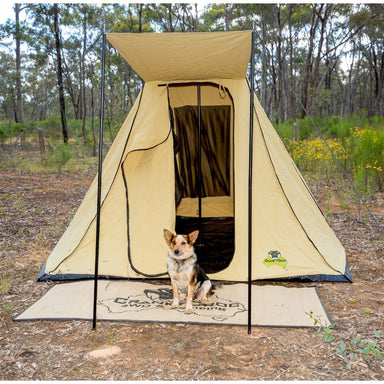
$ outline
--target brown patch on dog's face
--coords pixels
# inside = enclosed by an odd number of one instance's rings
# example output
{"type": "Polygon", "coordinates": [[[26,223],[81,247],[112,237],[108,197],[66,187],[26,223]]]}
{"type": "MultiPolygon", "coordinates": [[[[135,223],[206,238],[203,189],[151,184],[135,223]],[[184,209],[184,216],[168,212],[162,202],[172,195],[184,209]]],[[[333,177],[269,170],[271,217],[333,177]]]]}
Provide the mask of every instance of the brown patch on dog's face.
{"type": "Polygon", "coordinates": [[[170,249],[174,256],[181,257],[190,253],[192,248],[192,246],[195,242],[198,236],[199,232],[198,230],[193,232],[188,235],[173,234],[173,233],[165,229],[164,230],[164,234],[170,246],[170,249]]]}
{"type": "Polygon", "coordinates": [[[191,246],[188,241],[188,237],[184,235],[176,235],[176,236],[172,238],[172,240],[170,244],[170,248],[175,257],[180,257],[190,252],[191,246]]]}

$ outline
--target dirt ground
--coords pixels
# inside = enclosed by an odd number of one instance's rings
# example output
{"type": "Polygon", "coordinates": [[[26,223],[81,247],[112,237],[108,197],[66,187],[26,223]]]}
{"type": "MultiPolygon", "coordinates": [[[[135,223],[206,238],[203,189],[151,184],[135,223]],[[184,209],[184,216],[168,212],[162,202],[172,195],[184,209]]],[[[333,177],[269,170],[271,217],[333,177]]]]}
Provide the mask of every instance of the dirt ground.
{"type": "MultiPolygon", "coordinates": [[[[378,230],[360,207],[352,206],[345,208],[325,200],[323,188],[315,188],[314,192],[321,206],[331,212],[327,219],[345,247],[354,283],[316,283],[332,319],[338,326],[332,330],[333,342],[323,342],[323,333],[312,329],[266,328],[254,327],[250,336],[245,327],[214,326],[155,323],[157,324],[100,322],[95,332],[88,321],[43,321],[13,322],[12,317],[25,309],[47,291],[51,283],[36,283],[38,272],[66,227],[81,201],[92,179],[90,172],[25,174],[8,171],[0,174],[0,277],[1,281],[0,304],[0,380],[264,380],[384,380],[384,362],[370,353],[368,362],[364,360],[364,354],[355,350],[356,355],[349,368],[336,350],[342,339],[348,347],[359,334],[363,341],[371,342],[375,350],[384,355],[384,269],[383,240],[378,230]]],[[[377,194],[370,207],[384,226],[384,194],[377,194]]],[[[307,283],[279,283],[305,287],[307,283]]]]}

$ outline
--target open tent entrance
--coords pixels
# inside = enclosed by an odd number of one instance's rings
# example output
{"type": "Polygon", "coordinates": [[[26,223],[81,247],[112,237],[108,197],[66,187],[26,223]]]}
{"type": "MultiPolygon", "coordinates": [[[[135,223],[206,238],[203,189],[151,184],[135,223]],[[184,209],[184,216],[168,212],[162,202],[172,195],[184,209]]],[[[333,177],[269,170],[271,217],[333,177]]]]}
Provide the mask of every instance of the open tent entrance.
{"type": "Polygon", "coordinates": [[[234,201],[233,132],[234,128],[233,119],[234,114],[232,99],[228,90],[214,83],[190,83],[169,85],[169,98],[172,124],[174,133],[176,197],[176,232],[186,234],[198,229],[200,234],[195,247],[199,263],[207,273],[214,273],[224,270],[231,263],[234,253],[234,201]]]}

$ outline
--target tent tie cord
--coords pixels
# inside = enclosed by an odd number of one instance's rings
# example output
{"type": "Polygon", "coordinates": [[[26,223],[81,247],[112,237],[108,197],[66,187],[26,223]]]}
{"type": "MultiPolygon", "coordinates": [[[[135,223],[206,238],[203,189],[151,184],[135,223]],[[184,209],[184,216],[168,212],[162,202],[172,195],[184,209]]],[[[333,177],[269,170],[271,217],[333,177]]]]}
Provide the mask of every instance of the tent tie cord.
{"type": "Polygon", "coordinates": [[[220,98],[223,99],[227,98],[226,97],[227,91],[226,93],[226,88],[224,87],[222,83],[219,84],[219,90],[218,88],[220,98]]]}
{"type": "Polygon", "coordinates": [[[320,129],[314,121],[305,107],[295,92],[295,91],[287,78],[283,74],[279,67],[278,70],[280,74],[287,84],[290,91],[293,95],[316,130],[319,136],[326,146],[337,165],[342,172],[345,178],[352,188],[355,194],[374,222],[382,236],[384,236],[384,230],[380,224],[377,219],[368,206],[363,196],[359,192],[353,181],[343,166],[337,158],[334,152],[328,143],[326,139],[322,133],[320,129]]]}

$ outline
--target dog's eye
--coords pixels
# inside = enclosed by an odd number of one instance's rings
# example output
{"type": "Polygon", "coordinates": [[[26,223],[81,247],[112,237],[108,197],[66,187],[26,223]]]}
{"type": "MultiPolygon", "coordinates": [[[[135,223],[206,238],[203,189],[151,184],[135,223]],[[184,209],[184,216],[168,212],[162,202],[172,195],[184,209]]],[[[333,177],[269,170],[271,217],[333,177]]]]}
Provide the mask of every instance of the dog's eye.
{"type": "Polygon", "coordinates": [[[185,245],[186,243],[184,240],[181,244],[181,245],[185,245]]]}
{"type": "Polygon", "coordinates": [[[176,241],[172,241],[172,245],[176,245],[176,241]]]}

